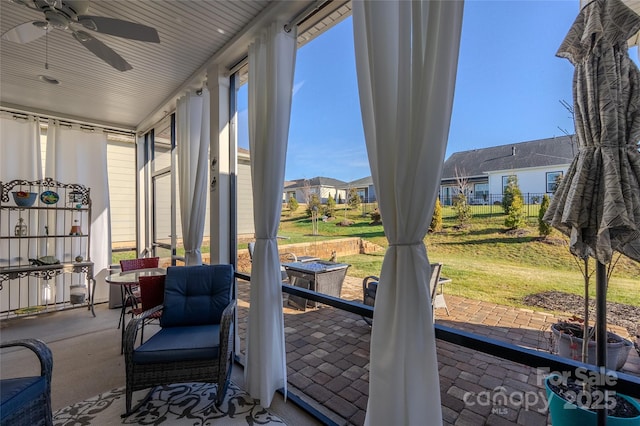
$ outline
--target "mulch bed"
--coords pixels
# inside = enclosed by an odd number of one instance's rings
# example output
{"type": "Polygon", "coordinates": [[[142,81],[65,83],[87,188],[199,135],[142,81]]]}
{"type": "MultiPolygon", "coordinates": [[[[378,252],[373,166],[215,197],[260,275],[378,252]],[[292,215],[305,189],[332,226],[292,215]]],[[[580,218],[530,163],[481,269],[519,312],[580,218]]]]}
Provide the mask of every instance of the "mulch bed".
{"type": "MultiPolygon", "coordinates": [[[[544,308],[547,310],[566,312],[581,318],[583,317],[584,307],[584,298],[578,295],[565,293],[557,291],[551,291],[549,292],[539,293],[526,296],[523,301],[526,305],[544,308]]],[[[635,336],[640,325],[640,307],[617,303],[607,303],[607,323],[623,327],[627,330],[630,336],[635,336]]],[[[595,299],[589,299],[591,321],[595,320],[595,299]]]]}

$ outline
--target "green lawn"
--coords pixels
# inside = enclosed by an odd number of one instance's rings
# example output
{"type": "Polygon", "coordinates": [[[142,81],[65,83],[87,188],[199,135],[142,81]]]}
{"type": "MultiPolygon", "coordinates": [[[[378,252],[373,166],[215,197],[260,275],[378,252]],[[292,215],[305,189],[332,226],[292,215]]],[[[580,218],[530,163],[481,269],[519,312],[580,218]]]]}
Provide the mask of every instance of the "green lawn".
{"type": "MultiPolygon", "coordinates": [[[[456,227],[457,223],[453,217],[445,219],[443,232],[428,235],[425,239],[430,261],[443,263],[443,275],[452,278],[454,283],[447,288],[448,293],[475,299],[516,306],[524,306],[522,300],[525,295],[553,290],[582,295],[584,281],[575,259],[570,255],[565,238],[555,231],[551,236],[556,245],[541,241],[538,235],[535,218],[531,217],[524,236],[512,236],[506,233],[503,214],[496,207],[491,214],[476,214],[468,227],[461,230],[456,227]]],[[[290,239],[280,241],[281,246],[289,243],[358,236],[386,247],[388,245],[381,225],[370,225],[370,218],[362,216],[361,211],[347,212],[347,218],[355,222],[353,226],[343,227],[335,225],[346,216],[343,209],[338,211],[336,220],[318,223],[319,236],[310,236],[312,228],[311,219],[304,217],[302,206],[293,216],[284,210],[279,234],[290,239]]],[[[609,301],[640,306],[640,264],[622,257],[614,269],[609,286],[608,297],[609,301]]],[[[352,264],[349,275],[361,277],[379,274],[383,258],[383,253],[371,255],[341,256],[340,261],[352,264]]],[[[591,295],[595,293],[595,278],[591,278],[591,295]]],[[[595,267],[592,259],[589,267],[595,267]]],[[[534,211],[537,216],[537,207],[534,211]]]]}
{"type": "MultiPolygon", "coordinates": [[[[453,284],[447,287],[447,293],[484,301],[515,306],[524,306],[522,300],[525,295],[554,290],[583,295],[583,277],[574,258],[570,255],[565,238],[556,231],[551,235],[552,240],[563,244],[550,244],[539,240],[537,228],[537,206],[531,206],[526,235],[518,237],[507,234],[504,224],[504,215],[498,205],[487,211],[488,206],[472,206],[474,215],[468,227],[459,230],[451,208],[443,208],[444,228],[442,232],[427,235],[425,241],[430,262],[443,262],[443,275],[453,279],[453,284]]],[[[312,224],[302,206],[293,214],[284,208],[279,231],[279,246],[303,242],[313,242],[346,237],[360,237],[384,247],[388,246],[382,225],[371,225],[369,215],[363,215],[363,211],[371,211],[376,206],[365,206],[357,210],[344,210],[340,205],[335,214],[336,218],[326,221],[318,220],[318,235],[312,235],[312,224]],[[337,226],[345,218],[355,222],[350,226],[337,226]]],[[[640,264],[622,257],[614,269],[609,285],[608,296],[609,301],[640,306],[640,264]]],[[[370,255],[341,256],[338,260],[351,264],[348,275],[361,277],[380,274],[383,257],[383,252],[370,255]]],[[[134,252],[114,253],[114,262],[135,256],[134,252]]],[[[595,293],[595,278],[591,278],[591,295],[595,293]]],[[[209,247],[202,247],[203,253],[208,251],[209,247]]],[[[594,264],[592,259],[590,265],[593,270],[594,264]]]]}

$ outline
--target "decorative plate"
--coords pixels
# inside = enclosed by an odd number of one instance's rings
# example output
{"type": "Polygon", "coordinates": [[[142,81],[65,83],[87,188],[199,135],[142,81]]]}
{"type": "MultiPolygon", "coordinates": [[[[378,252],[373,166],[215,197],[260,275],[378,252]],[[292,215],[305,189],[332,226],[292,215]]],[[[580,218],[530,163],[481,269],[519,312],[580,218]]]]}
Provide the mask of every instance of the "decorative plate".
{"type": "Polygon", "coordinates": [[[40,196],[40,200],[45,204],[49,205],[57,203],[59,199],[59,195],[56,192],[52,191],[43,191],[40,196]]]}

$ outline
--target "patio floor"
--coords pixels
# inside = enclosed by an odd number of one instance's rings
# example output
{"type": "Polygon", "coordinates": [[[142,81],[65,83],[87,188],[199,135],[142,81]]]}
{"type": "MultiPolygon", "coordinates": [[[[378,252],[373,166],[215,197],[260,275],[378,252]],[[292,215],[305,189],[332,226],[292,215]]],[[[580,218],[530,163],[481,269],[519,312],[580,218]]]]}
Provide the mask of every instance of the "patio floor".
{"type": "MultiPolygon", "coordinates": [[[[304,312],[288,308],[285,301],[285,332],[289,389],[337,424],[346,425],[363,425],[368,395],[368,379],[370,328],[360,316],[326,306],[304,312]]],[[[437,341],[442,406],[445,425],[539,425],[548,423],[543,386],[539,383],[541,378],[534,369],[441,341],[437,341]],[[498,405],[481,398],[482,393],[490,398],[503,393],[507,398],[506,405],[498,405]]],[[[54,353],[53,405],[56,409],[124,384],[124,361],[120,354],[120,331],[115,328],[118,320],[118,309],[109,310],[105,303],[97,307],[97,318],[93,318],[85,309],[79,309],[34,316],[0,320],[3,341],[24,337],[38,337],[49,343],[54,353]]],[[[450,316],[442,309],[436,311],[437,323],[532,348],[545,350],[549,347],[548,334],[549,325],[557,320],[555,316],[531,310],[508,307],[446,295],[450,316]]],[[[241,339],[241,357],[244,356],[244,340],[249,302],[247,282],[239,281],[239,331],[241,339]]],[[[341,297],[348,300],[361,300],[361,279],[346,277],[341,297]]],[[[640,358],[632,349],[623,371],[640,376],[640,358]]],[[[296,413],[296,421],[290,424],[316,424],[310,418],[302,422],[296,413]]],[[[291,403],[282,405],[286,411],[295,409],[291,403]]]]}
{"type": "MultiPolygon", "coordinates": [[[[285,300],[284,307],[288,378],[290,389],[301,395],[321,412],[338,424],[363,425],[368,396],[369,350],[371,329],[360,316],[324,305],[317,309],[309,309],[305,312],[289,308],[285,300]]],[[[535,369],[437,340],[437,346],[444,425],[539,425],[548,423],[543,378],[535,369]],[[489,393],[492,399],[503,387],[503,394],[511,398],[506,405],[494,405],[479,398],[478,393],[489,393]]],[[[436,322],[440,324],[534,349],[548,350],[549,346],[549,326],[559,318],[551,314],[499,305],[446,295],[450,316],[442,309],[436,310],[436,322]]],[[[362,301],[362,282],[360,278],[346,277],[341,294],[342,299],[362,301]]],[[[248,311],[248,283],[239,281],[241,339],[244,335],[244,318],[248,311]]],[[[635,351],[631,350],[623,371],[640,376],[640,359],[635,351]]],[[[615,332],[627,336],[625,329],[612,327],[615,332]]],[[[244,355],[244,339],[240,350],[244,355]]]]}

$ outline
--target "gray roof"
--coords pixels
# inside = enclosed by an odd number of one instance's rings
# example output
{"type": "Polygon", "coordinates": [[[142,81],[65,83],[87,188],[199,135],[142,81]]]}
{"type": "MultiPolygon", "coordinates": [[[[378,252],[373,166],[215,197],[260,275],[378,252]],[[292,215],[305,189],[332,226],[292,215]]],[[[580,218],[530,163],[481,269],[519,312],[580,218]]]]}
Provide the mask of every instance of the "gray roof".
{"type": "Polygon", "coordinates": [[[561,136],[552,138],[510,144],[454,153],[445,161],[442,174],[443,180],[456,178],[456,169],[460,176],[468,177],[481,176],[490,171],[531,168],[558,165],[569,165],[577,152],[577,140],[572,144],[570,136],[561,136]]]}
{"type": "Polygon", "coordinates": [[[373,183],[372,176],[368,176],[363,178],[348,182],[342,187],[338,189],[358,188],[362,188],[371,186],[373,183]]]}
{"type": "Polygon", "coordinates": [[[299,188],[303,188],[305,185],[305,181],[309,181],[308,185],[311,187],[323,186],[326,187],[333,187],[337,188],[342,187],[346,184],[346,182],[336,179],[325,177],[316,177],[308,179],[298,179],[291,181],[285,182],[284,190],[291,190],[299,188]]]}

